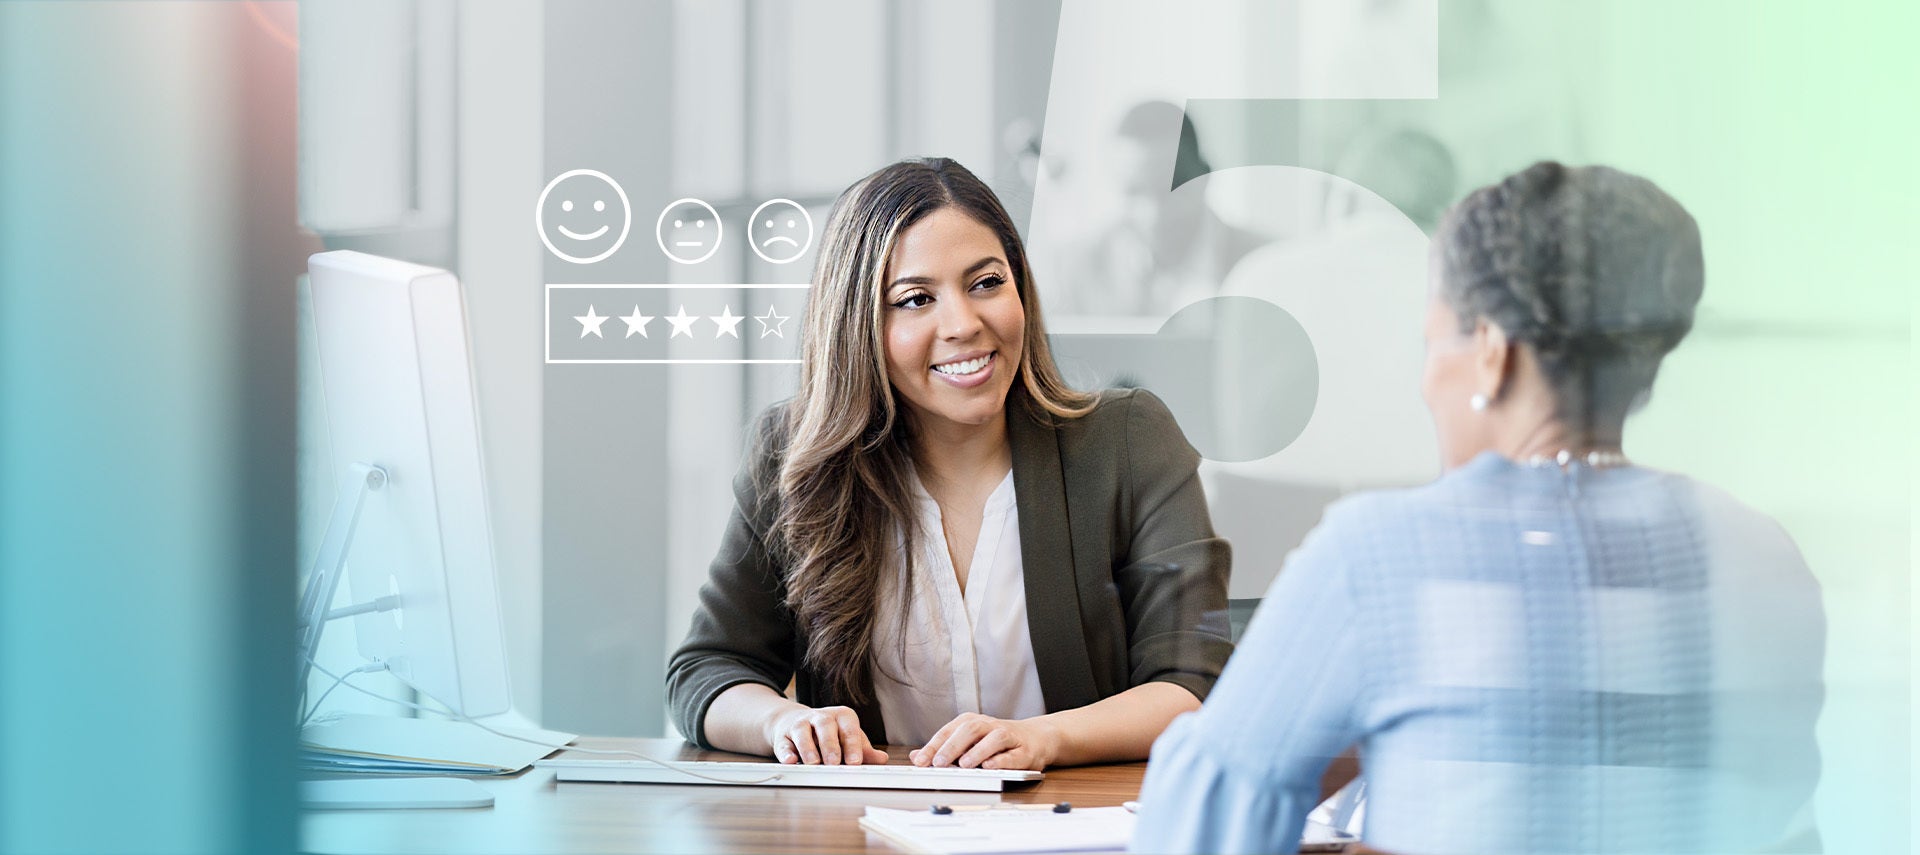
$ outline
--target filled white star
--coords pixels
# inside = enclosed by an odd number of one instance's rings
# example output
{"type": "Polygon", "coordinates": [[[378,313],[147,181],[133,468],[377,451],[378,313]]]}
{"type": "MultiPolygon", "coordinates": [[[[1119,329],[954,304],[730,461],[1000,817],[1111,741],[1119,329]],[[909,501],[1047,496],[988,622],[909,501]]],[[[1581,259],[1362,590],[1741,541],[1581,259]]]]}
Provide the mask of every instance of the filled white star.
{"type": "Polygon", "coordinates": [[[687,316],[683,303],[679,308],[677,315],[665,317],[673,326],[670,338],[682,335],[692,338],[692,324],[698,320],[698,316],[687,316]]]}
{"type": "Polygon", "coordinates": [[[590,333],[595,336],[605,338],[600,328],[602,323],[607,320],[607,316],[597,316],[594,307],[590,304],[588,312],[585,316],[574,316],[575,320],[581,323],[582,327],[580,337],[584,338],[590,333]]]}
{"type": "Polygon", "coordinates": [[[730,305],[725,305],[721,316],[712,316],[711,318],[718,326],[716,333],[716,339],[727,334],[739,339],[738,326],[744,318],[740,316],[731,316],[730,305]]]}
{"type": "Polygon", "coordinates": [[[778,314],[775,307],[770,304],[768,314],[761,316],[755,316],[755,320],[762,324],[762,338],[772,335],[784,338],[782,328],[788,317],[778,314]]]}
{"type": "Polygon", "coordinates": [[[639,307],[635,305],[632,315],[620,318],[627,326],[626,338],[636,333],[640,334],[644,338],[649,338],[646,327],[654,317],[641,314],[639,307]]]}

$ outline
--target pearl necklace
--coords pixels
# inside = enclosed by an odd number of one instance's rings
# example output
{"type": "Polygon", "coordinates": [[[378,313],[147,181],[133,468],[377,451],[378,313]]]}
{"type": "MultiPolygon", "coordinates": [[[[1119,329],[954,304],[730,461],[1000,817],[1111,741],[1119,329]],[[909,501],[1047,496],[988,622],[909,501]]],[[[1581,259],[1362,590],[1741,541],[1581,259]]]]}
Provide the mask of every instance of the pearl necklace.
{"type": "Polygon", "coordinates": [[[1525,462],[1531,468],[1544,468],[1551,465],[1564,469],[1575,463],[1582,463],[1590,468],[1597,469],[1627,466],[1631,463],[1622,452],[1593,450],[1580,457],[1569,449],[1562,449],[1554,455],[1534,455],[1525,462]]]}

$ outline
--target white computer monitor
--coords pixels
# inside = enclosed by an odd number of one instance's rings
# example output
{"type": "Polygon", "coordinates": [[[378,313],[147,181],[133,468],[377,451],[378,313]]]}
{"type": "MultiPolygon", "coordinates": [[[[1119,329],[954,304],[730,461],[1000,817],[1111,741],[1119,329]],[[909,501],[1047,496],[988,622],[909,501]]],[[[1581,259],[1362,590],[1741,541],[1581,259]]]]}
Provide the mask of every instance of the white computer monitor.
{"type": "MultiPolygon", "coordinates": [[[[337,503],[327,540],[340,544],[353,607],[366,610],[352,616],[359,651],[425,695],[470,718],[505,713],[511,706],[464,300],[458,280],[449,272],[351,251],[331,251],[310,257],[310,285],[335,483],[350,502],[337,503]],[[376,486],[355,497],[349,490],[376,469],[376,486]]],[[[331,602],[330,591],[315,598],[331,602]]]]}

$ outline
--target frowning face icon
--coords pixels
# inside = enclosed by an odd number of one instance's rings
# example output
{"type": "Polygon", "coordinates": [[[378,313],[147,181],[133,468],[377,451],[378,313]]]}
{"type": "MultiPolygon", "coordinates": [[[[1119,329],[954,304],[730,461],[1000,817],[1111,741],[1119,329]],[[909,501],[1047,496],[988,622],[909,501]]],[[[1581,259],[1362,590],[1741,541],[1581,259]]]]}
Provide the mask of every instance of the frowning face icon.
{"type": "Polygon", "coordinates": [[[543,191],[536,205],[536,227],[545,246],[557,256],[571,262],[584,264],[597,262],[611,256],[624,242],[631,224],[631,211],[624,190],[605,173],[589,169],[575,169],[554,178],[543,191]]]}
{"type": "Polygon", "coordinates": [[[770,263],[782,264],[796,260],[806,252],[812,240],[812,221],[806,209],[794,201],[786,199],[771,199],[756,209],[749,222],[749,239],[756,254],[770,263]]]}

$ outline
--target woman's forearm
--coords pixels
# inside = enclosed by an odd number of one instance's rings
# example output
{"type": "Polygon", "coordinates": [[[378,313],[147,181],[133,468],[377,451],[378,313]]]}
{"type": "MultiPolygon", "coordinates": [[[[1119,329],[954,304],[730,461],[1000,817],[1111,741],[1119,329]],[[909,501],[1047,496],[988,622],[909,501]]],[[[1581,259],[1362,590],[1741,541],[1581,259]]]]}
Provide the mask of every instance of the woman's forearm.
{"type": "Polygon", "coordinates": [[[775,752],[768,735],[769,725],[782,714],[807,708],[764,685],[755,683],[741,683],[728,688],[716,697],[708,708],[703,721],[705,734],[709,743],[722,750],[755,755],[770,756],[775,752]]]}
{"type": "Polygon", "coordinates": [[[1170,722],[1181,713],[1200,709],[1201,701],[1187,689],[1172,683],[1156,681],[1146,683],[1087,706],[1046,715],[1034,720],[1054,728],[1057,747],[1052,765],[1080,765],[1094,763],[1146,760],[1154,742],[1170,722]]]}

